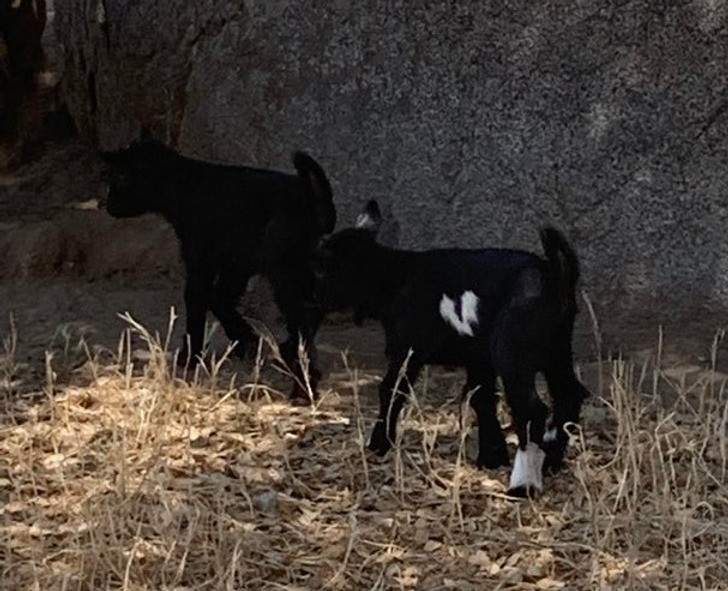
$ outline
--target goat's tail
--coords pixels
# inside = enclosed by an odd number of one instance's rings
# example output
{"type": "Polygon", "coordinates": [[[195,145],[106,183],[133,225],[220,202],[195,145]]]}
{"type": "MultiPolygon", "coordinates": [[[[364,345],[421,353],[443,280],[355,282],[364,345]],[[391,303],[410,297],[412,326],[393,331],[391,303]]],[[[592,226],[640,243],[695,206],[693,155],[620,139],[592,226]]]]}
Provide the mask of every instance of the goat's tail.
{"type": "Polygon", "coordinates": [[[293,163],[300,177],[306,186],[313,201],[312,205],[315,213],[319,229],[322,234],[328,234],[333,231],[336,223],[336,212],[333,201],[333,193],[327,177],[322,167],[308,154],[299,151],[293,154],[293,163]]]}
{"type": "Polygon", "coordinates": [[[545,255],[551,271],[550,275],[553,279],[553,286],[563,311],[569,313],[577,312],[576,285],[580,275],[578,257],[562,233],[551,227],[546,227],[540,230],[540,235],[545,255]]]}

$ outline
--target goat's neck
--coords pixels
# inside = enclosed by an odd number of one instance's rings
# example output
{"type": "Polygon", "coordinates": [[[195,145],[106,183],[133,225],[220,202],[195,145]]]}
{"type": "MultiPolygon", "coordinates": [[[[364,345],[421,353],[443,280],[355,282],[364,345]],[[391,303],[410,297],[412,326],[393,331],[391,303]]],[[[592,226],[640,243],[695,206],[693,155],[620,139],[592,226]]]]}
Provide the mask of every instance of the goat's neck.
{"type": "Polygon", "coordinates": [[[382,246],[378,246],[374,259],[374,267],[376,275],[373,279],[376,286],[374,302],[369,302],[377,312],[378,318],[402,290],[407,282],[410,268],[416,253],[382,246]]]}
{"type": "Polygon", "coordinates": [[[178,226],[182,225],[196,218],[189,212],[185,212],[190,206],[190,199],[194,199],[194,193],[191,189],[194,185],[194,180],[185,168],[179,167],[178,169],[171,171],[166,177],[164,185],[159,188],[159,198],[155,212],[161,215],[178,230],[178,226]]]}

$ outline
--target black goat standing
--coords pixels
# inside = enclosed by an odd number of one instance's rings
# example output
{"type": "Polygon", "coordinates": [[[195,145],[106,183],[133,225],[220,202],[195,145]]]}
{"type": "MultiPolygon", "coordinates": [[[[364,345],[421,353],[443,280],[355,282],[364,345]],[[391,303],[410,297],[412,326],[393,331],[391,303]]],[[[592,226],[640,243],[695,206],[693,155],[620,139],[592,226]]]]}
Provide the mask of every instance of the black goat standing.
{"type": "Polygon", "coordinates": [[[385,332],[388,369],[380,387],[380,411],[368,447],[381,456],[389,450],[395,438],[397,421],[406,396],[395,388],[403,365],[405,382],[413,383],[424,364],[444,364],[465,367],[468,378],[462,394],[473,392],[469,402],[477,415],[479,430],[478,466],[488,468],[510,465],[506,443],[496,415],[495,377],[501,376],[520,442],[508,491],[515,496],[529,496],[542,488],[542,468],[560,469],[568,441],[564,423],[578,421],[582,402],[589,393],[574,375],[571,342],[576,310],[575,287],[579,272],[577,258],[561,233],[548,227],[541,232],[546,259],[526,251],[502,249],[447,249],[418,252],[391,249],[376,243],[376,234],[381,218],[377,204],[371,200],[355,228],[342,230],[328,238],[317,252],[314,266],[318,278],[317,295],[324,311],[353,310],[358,321],[368,317],[382,321],[385,332]],[[547,408],[535,390],[535,374],[544,373],[554,404],[550,427],[546,432],[547,408]]]}
{"type": "MultiPolygon", "coordinates": [[[[298,381],[303,377],[297,354],[299,334],[307,348],[310,361],[310,379],[314,392],[319,373],[315,366],[314,337],[321,320],[321,313],[311,299],[313,280],[309,258],[322,237],[334,229],[336,217],[331,188],[323,169],[307,154],[299,152],[292,157],[297,175],[262,169],[214,164],[191,159],[178,154],[160,142],[145,138],[124,149],[102,155],[108,165],[109,189],[106,208],[113,217],[129,217],[147,213],[160,214],[173,226],[179,240],[186,273],[185,298],[187,340],[180,356],[182,363],[195,363],[202,350],[206,312],[210,310],[219,320],[228,338],[237,342],[235,353],[242,357],[254,332],[237,311],[239,299],[251,277],[259,273],[270,280],[276,303],[284,317],[289,337],[280,349],[284,360],[295,367],[298,381]]],[[[303,391],[294,385],[294,394],[303,391]]]]}

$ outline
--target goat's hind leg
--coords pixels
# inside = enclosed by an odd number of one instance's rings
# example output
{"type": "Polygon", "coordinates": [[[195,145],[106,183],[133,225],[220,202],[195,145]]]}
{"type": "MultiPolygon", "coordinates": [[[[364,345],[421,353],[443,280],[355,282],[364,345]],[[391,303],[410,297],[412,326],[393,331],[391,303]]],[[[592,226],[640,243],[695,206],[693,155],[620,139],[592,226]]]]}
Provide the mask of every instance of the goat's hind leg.
{"type": "Polygon", "coordinates": [[[469,403],[476,414],[478,422],[478,433],[479,451],[476,465],[480,468],[493,469],[510,464],[506,442],[497,414],[497,398],[495,392],[495,382],[496,376],[492,367],[486,362],[467,367],[467,382],[463,389],[463,397],[470,396],[469,403]]]}
{"type": "Polygon", "coordinates": [[[290,398],[307,398],[307,390],[304,386],[306,378],[314,395],[317,391],[317,387],[321,374],[317,367],[317,351],[315,345],[315,337],[323,317],[320,307],[314,303],[312,295],[313,278],[305,266],[287,268],[269,276],[274,292],[276,302],[285,320],[288,336],[287,340],[280,345],[281,358],[292,369],[294,376],[294,384],[290,398]],[[307,375],[299,357],[299,338],[308,357],[308,371],[307,375]]]}
{"type": "Polygon", "coordinates": [[[522,302],[505,308],[499,316],[491,345],[491,355],[497,372],[503,380],[507,402],[511,410],[518,437],[518,446],[508,490],[510,495],[518,497],[530,497],[543,489],[543,475],[546,457],[543,447],[549,409],[537,393],[535,386],[535,375],[553,359],[553,314],[549,305],[540,299],[526,298],[522,302]]]}
{"type": "Polygon", "coordinates": [[[236,342],[234,350],[235,355],[240,358],[244,357],[248,343],[252,340],[254,333],[251,327],[241,316],[237,309],[240,298],[252,274],[238,269],[226,269],[221,271],[213,287],[211,299],[211,310],[220,322],[228,339],[236,342]]]}
{"type": "Polygon", "coordinates": [[[513,416],[518,438],[518,446],[509,485],[508,494],[515,497],[532,497],[543,489],[543,470],[545,455],[542,445],[548,408],[536,392],[534,380],[535,372],[529,379],[522,376],[504,376],[504,385],[508,402],[513,416]]]}
{"type": "Polygon", "coordinates": [[[511,476],[508,493],[516,497],[530,497],[543,490],[543,467],[545,456],[542,445],[548,408],[538,395],[535,386],[535,379],[543,349],[537,308],[525,307],[506,310],[501,317],[492,342],[492,357],[496,371],[503,381],[506,398],[512,414],[518,438],[518,447],[511,476]]]}
{"type": "Polygon", "coordinates": [[[579,423],[581,407],[585,398],[589,396],[589,392],[586,388],[577,378],[574,372],[570,345],[561,345],[556,351],[544,373],[553,403],[553,414],[544,437],[543,448],[546,453],[544,469],[556,472],[562,468],[565,454],[568,445],[569,437],[565,429],[566,423],[579,423]]]}

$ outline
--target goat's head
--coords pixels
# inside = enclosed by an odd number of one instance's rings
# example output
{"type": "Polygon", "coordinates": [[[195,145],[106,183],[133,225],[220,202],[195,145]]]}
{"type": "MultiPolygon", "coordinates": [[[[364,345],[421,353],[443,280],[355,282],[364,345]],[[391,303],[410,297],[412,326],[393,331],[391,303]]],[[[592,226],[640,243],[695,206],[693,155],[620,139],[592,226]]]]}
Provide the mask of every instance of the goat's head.
{"type": "Polygon", "coordinates": [[[368,202],[363,212],[359,216],[355,227],[342,230],[325,239],[314,254],[312,265],[316,279],[317,297],[324,311],[341,311],[358,308],[366,303],[375,287],[372,283],[376,274],[377,256],[378,247],[376,237],[381,221],[381,215],[376,200],[368,202]]]}
{"type": "Polygon", "coordinates": [[[168,168],[174,153],[161,143],[147,137],[143,134],[141,139],[122,149],[112,152],[102,152],[101,156],[106,165],[104,176],[108,184],[108,193],[106,199],[106,208],[109,214],[115,217],[132,217],[151,212],[161,212],[163,195],[166,191],[165,183],[172,179],[166,179],[164,173],[168,168]]]}

